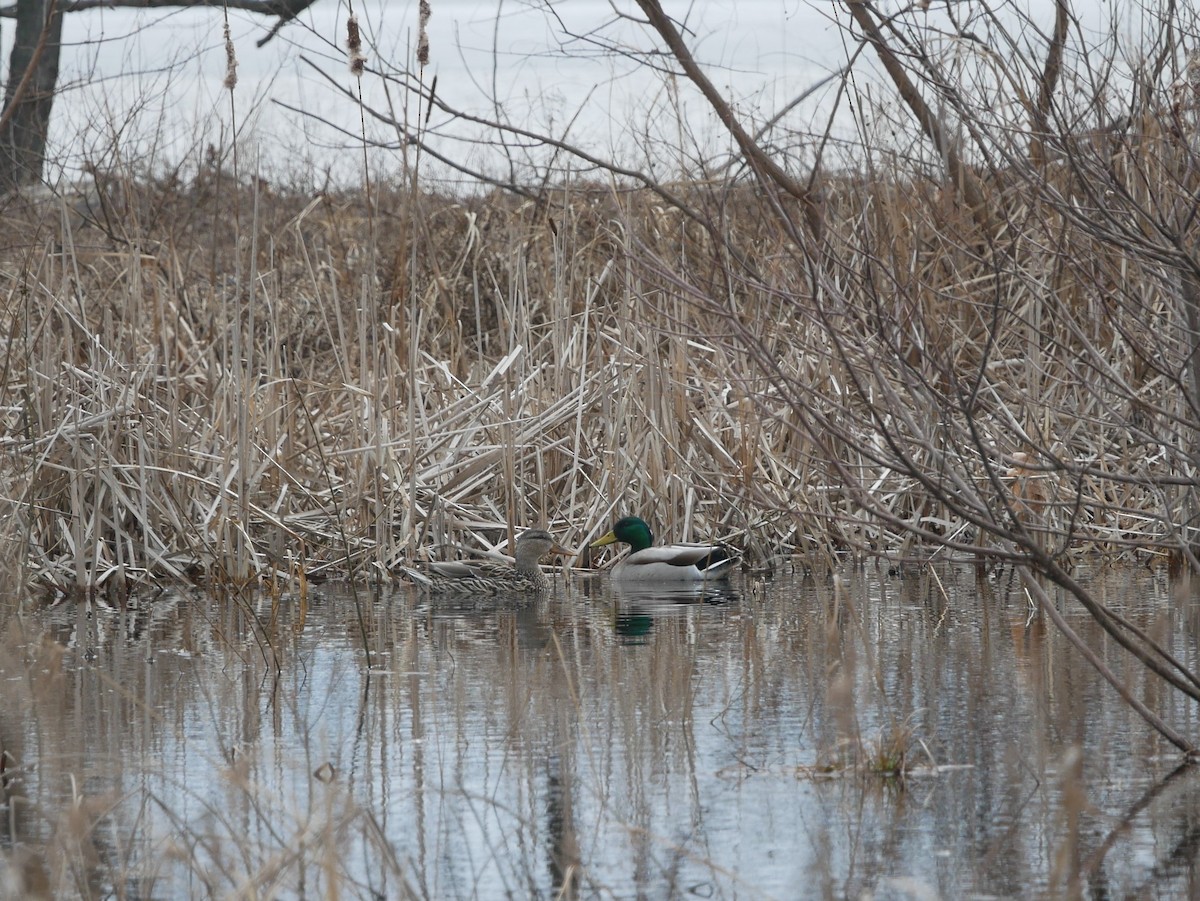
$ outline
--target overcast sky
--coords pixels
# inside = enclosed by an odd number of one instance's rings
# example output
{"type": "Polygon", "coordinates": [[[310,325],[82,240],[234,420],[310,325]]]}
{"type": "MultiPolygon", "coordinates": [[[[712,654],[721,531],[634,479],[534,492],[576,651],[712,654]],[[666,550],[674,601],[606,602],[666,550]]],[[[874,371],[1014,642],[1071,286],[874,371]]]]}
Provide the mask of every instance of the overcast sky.
{"type": "MultiPolygon", "coordinates": [[[[346,19],[353,11],[370,43],[368,65],[396,72],[412,57],[418,25],[417,3],[401,0],[352,4],[320,0],[261,49],[254,45],[274,23],[243,13],[229,14],[239,67],[232,105],[224,84],[221,10],[95,10],[68,16],[61,82],[65,89],[54,115],[53,148],[71,173],[86,159],[112,164],[114,146],[135,165],[199,158],[207,144],[227,148],[233,127],[254,137],[243,142],[243,169],[252,151],[268,172],[317,170],[312,179],[319,183],[326,169],[345,182],[361,171],[362,150],[346,150],[360,129],[358,110],[338,89],[358,90],[344,53],[346,19]],[[311,117],[289,111],[278,103],[306,110],[311,117]]],[[[438,76],[438,94],[458,109],[489,115],[494,97],[512,123],[558,134],[597,153],[644,165],[649,135],[651,155],[699,143],[689,155],[717,153],[728,140],[703,103],[685,86],[673,85],[612,48],[647,46],[645,35],[616,19],[613,4],[594,1],[485,3],[466,0],[431,0],[429,80],[438,76]],[[672,111],[682,111],[683,131],[672,111]]],[[[851,45],[842,3],[741,0],[737,3],[667,3],[667,10],[687,22],[689,45],[752,126],[845,64],[851,45]]],[[[375,108],[393,107],[398,118],[415,121],[415,110],[404,111],[402,93],[369,72],[361,82],[365,98],[375,108]]],[[[831,86],[791,112],[787,127],[801,133],[820,128],[832,94],[831,86]]],[[[370,152],[371,166],[385,172],[399,166],[396,151],[370,152]]],[[[475,166],[503,167],[505,156],[480,149],[469,159],[475,166]]],[[[1032,0],[1030,5],[1049,24],[1054,4],[1032,0]]],[[[1085,6],[1097,26],[1108,7],[1092,1],[1085,6]]],[[[449,133],[466,127],[434,116],[433,125],[449,133]]],[[[385,140],[395,135],[373,123],[368,134],[385,140]]],[[[853,123],[840,117],[836,125],[849,136],[853,123]]],[[[430,165],[430,177],[454,178],[430,165]]],[[[633,11],[633,2],[621,2],[616,8],[633,11]]]]}

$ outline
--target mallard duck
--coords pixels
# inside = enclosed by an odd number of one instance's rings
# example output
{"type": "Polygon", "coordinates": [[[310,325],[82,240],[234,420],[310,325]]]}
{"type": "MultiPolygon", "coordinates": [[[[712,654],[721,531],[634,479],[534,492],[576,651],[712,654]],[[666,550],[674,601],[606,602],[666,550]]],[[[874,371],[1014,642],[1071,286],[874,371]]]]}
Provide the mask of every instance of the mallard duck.
{"type": "Polygon", "coordinates": [[[631,552],[612,568],[612,577],[623,580],[668,581],[706,581],[727,577],[736,560],[728,549],[720,545],[679,544],[655,547],[651,531],[646,523],[638,517],[629,516],[618,520],[610,531],[589,546],[594,549],[619,542],[631,545],[631,552]]]}
{"type": "Polygon", "coordinates": [[[538,561],[551,554],[573,555],[574,552],[560,546],[548,531],[541,529],[529,529],[516,540],[515,565],[496,561],[456,561],[427,563],[421,569],[403,568],[420,590],[427,593],[463,595],[544,592],[552,588],[552,582],[542,570],[538,561]]]}

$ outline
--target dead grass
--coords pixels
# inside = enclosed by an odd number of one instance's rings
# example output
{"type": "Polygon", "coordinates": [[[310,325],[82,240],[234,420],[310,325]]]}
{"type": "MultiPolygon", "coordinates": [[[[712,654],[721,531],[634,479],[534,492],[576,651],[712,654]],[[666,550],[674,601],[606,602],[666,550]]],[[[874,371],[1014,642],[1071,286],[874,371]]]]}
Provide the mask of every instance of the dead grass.
{"type": "MultiPolygon", "coordinates": [[[[1180,502],[1147,488],[1103,479],[1103,471],[1181,466],[1129,428],[1137,415],[1170,422],[1154,376],[1121,337],[1152,332],[1155,282],[1138,283],[1138,300],[1098,315],[1109,273],[1129,266],[1110,250],[1053,273],[1059,287],[1035,294],[1051,267],[1077,254],[1055,251],[1014,279],[961,252],[963,223],[936,193],[850,181],[829,188],[830,271],[842,274],[840,307],[822,310],[802,279],[802,261],[771,221],[771,207],[750,189],[677,188],[735,241],[754,282],[738,276],[698,222],[643,195],[568,184],[535,205],[500,195],[455,199],[382,189],[374,197],[277,194],[204,171],[192,183],[129,178],[99,182],[86,209],[79,199],[6,209],[8,252],[0,262],[5,344],[2,396],[6,540],[30,578],[83,589],[142,576],[242,581],[310,576],[386,578],[394,561],[438,545],[501,546],[524,526],[544,522],[566,541],[582,546],[615,516],[632,511],[650,520],[664,539],[717,538],[739,544],[756,567],[794,552],[820,562],[840,553],[913,553],[901,522],[970,543],[968,524],[871,449],[881,407],[930,467],[938,467],[938,428],[960,442],[965,423],[927,420],[929,395],[952,393],[984,365],[992,380],[975,420],[1009,485],[1015,460],[1032,476],[1046,457],[1028,453],[1031,444],[1087,461],[1090,474],[1066,484],[1041,475],[1040,527],[1078,549],[1119,554],[1171,544],[1163,510],[1180,502]],[[866,516],[843,475],[848,470],[895,522],[866,516]],[[814,443],[813,416],[837,425],[814,443]],[[999,333],[992,299],[1007,290],[999,333]],[[1079,381],[1083,362],[1106,378],[1079,381]]],[[[1031,239],[1060,227],[1027,213],[1031,239]]]]}

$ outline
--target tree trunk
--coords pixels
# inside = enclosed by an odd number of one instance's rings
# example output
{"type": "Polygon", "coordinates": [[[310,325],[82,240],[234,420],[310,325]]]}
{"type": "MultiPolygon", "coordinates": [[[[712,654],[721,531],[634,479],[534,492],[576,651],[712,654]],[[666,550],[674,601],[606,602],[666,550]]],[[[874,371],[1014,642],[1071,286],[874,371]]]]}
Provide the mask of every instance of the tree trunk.
{"type": "Polygon", "coordinates": [[[41,180],[51,110],[58,76],[62,27],[62,16],[54,0],[18,0],[14,43],[11,55],[9,79],[5,90],[4,111],[0,119],[0,192],[6,192],[41,180]]]}

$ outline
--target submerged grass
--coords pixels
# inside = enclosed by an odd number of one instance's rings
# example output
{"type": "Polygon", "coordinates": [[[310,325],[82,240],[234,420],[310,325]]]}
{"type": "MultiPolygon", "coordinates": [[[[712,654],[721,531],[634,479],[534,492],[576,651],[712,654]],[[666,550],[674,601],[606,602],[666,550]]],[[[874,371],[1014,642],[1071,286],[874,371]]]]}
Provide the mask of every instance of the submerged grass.
{"type": "Polygon", "coordinates": [[[903,780],[916,765],[914,755],[923,752],[911,721],[891,725],[880,730],[872,737],[857,734],[843,738],[836,747],[821,752],[816,763],[802,770],[803,774],[811,777],[866,776],[903,780]]]}

